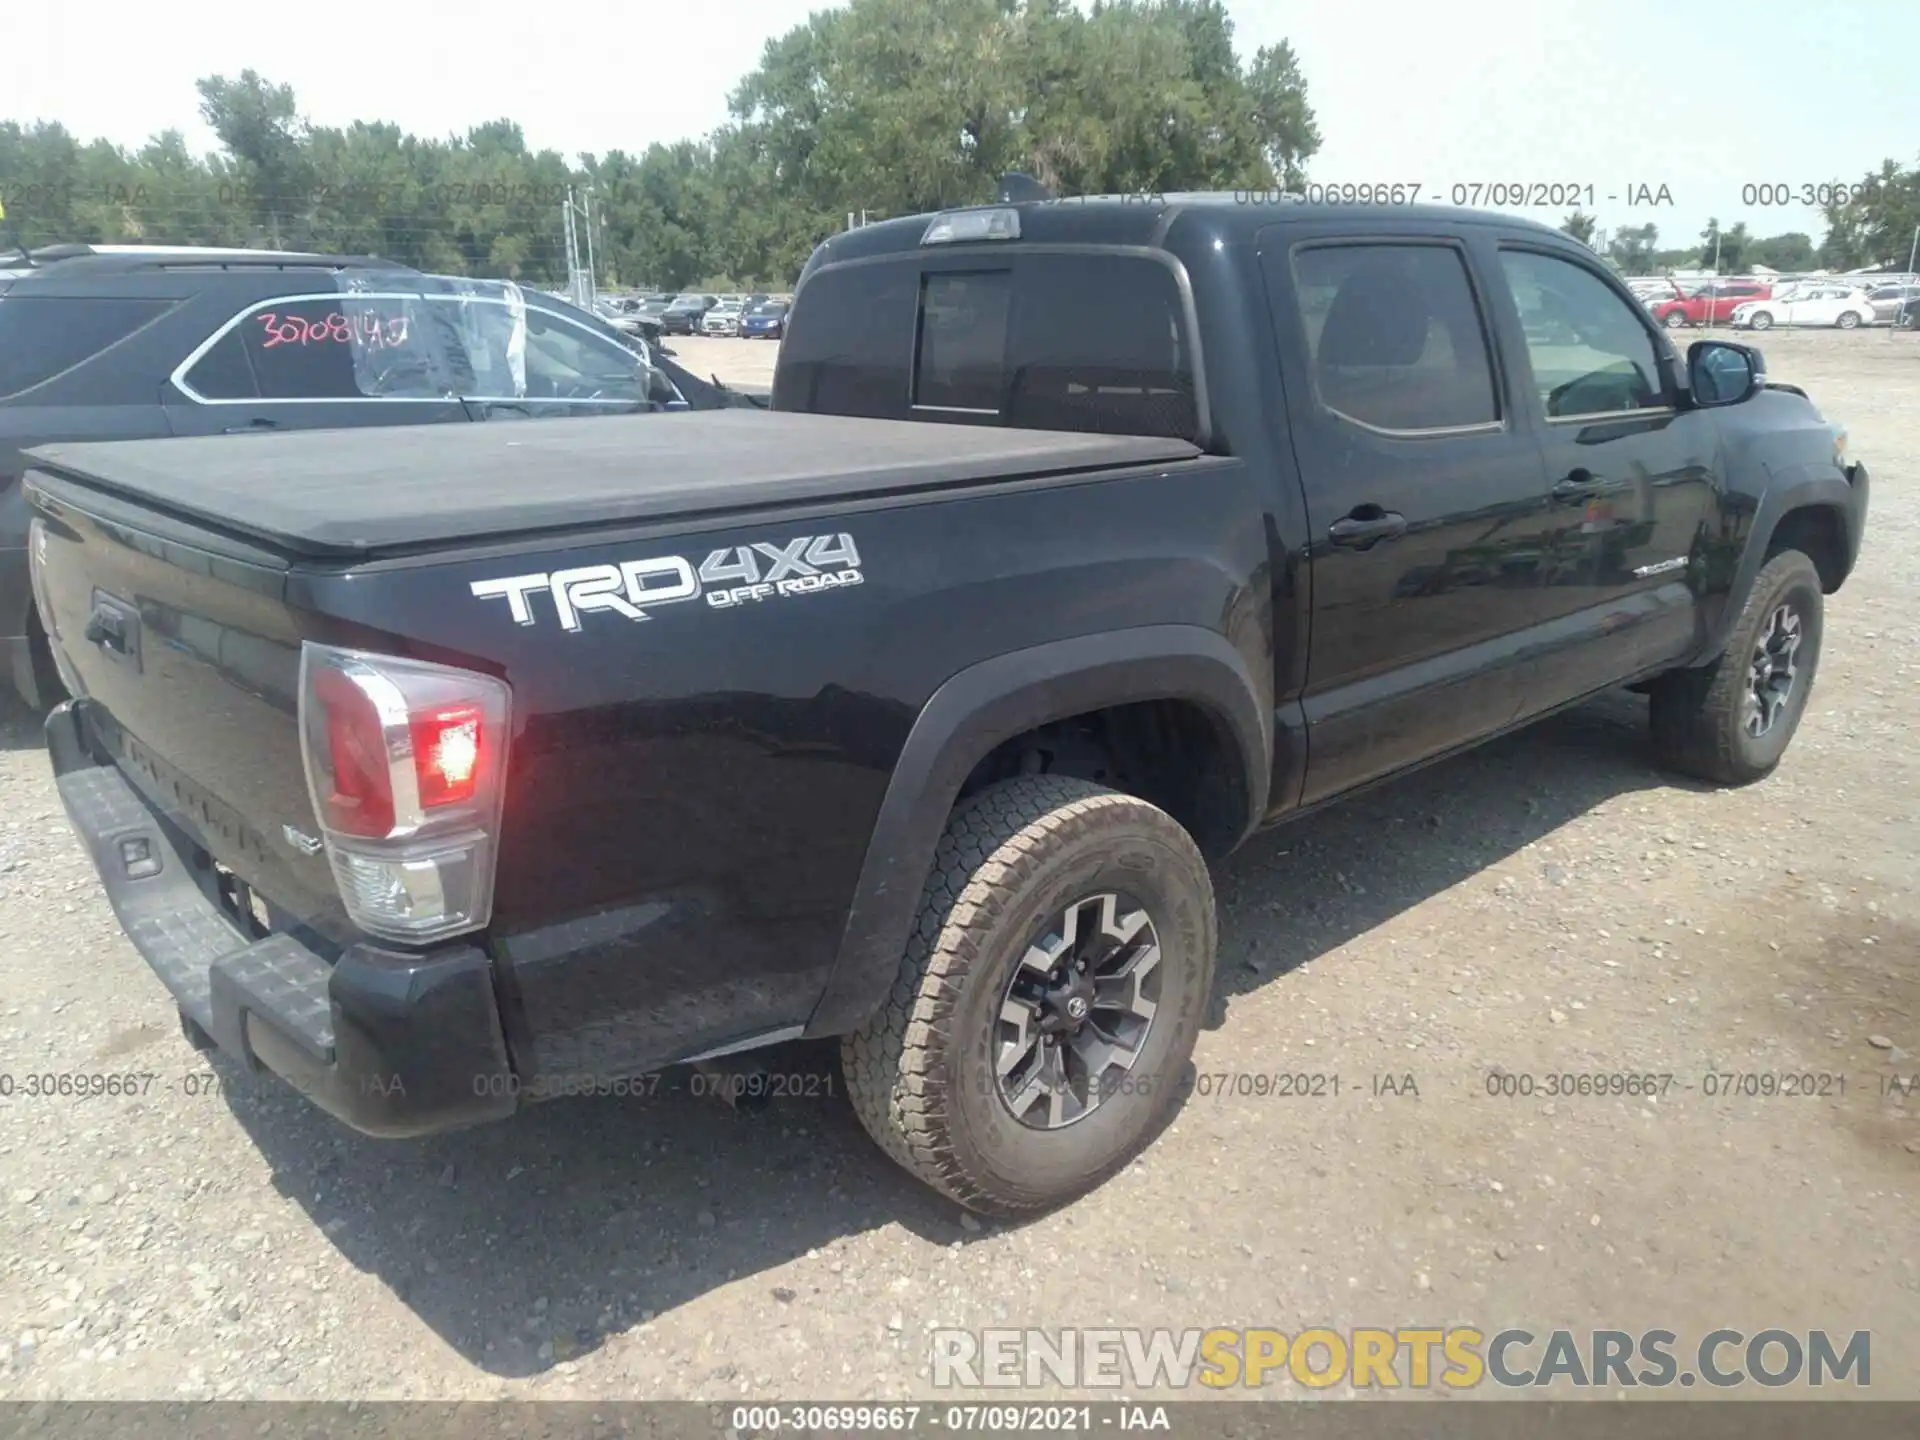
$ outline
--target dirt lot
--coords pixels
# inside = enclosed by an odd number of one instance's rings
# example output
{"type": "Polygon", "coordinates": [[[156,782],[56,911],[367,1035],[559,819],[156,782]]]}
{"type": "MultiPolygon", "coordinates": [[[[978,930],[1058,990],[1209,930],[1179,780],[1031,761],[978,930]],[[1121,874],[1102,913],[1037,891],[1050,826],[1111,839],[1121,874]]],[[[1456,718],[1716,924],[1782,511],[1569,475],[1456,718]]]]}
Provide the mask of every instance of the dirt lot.
{"type": "MultiPolygon", "coordinates": [[[[1199,1092],[1145,1158],[1090,1200],[1020,1228],[980,1227],[888,1166],[836,1097],[737,1114],[673,1081],[652,1099],[558,1102],[488,1129],[410,1143],[365,1141],[279,1089],[210,1066],[181,1040],[165,993],[121,935],[64,820],[32,722],[15,708],[0,726],[0,1073],[143,1071],[159,1078],[142,1099],[0,1100],[0,1397],[851,1397],[929,1394],[927,1329],[936,1325],[1480,1325],[1667,1327],[1692,1340],[1714,1327],[1873,1330],[1875,1394],[1920,1397],[1912,1336],[1920,1330],[1920,1106],[1887,1083],[1920,1070],[1920,778],[1912,617],[1920,603],[1920,335],[1768,335],[1771,364],[1845,422],[1874,476],[1874,517],[1859,572],[1831,608],[1816,698],[1784,767],[1764,785],[1721,794],[1656,775],[1644,752],[1644,700],[1613,697],[1255,841],[1217,874],[1224,924],[1217,1021],[1200,1039],[1199,1072],[1338,1075],[1341,1091],[1312,1099],[1199,1092]],[[1485,1079],[1507,1073],[1666,1071],[1693,1089],[1663,1098],[1492,1098],[1485,1079]],[[1707,1097],[1706,1074],[1787,1071],[1844,1075],[1844,1097],[1707,1097]],[[1380,1076],[1412,1077],[1419,1095],[1375,1095],[1380,1076]]],[[[676,347],[694,369],[763,384],[775,346],[699,340],[676,347]]]]}

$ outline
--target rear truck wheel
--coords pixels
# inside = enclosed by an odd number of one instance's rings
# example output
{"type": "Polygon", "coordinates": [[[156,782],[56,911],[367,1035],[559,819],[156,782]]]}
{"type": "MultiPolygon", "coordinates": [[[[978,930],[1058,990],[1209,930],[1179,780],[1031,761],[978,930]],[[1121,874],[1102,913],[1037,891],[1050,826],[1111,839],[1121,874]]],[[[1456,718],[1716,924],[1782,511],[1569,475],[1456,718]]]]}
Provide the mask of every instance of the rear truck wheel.
{"type": "Polygon", "coordinates": [[[1666,328],[1673,329],[1685,328],[1688,323],[1687,317],[1683,311],[1677,309],[1668,312],[1662,322],[1666,328]]]}
{"type": "Polygon", "coordinates": [[[1763,778],[1778,765],[1804,712],[1816,670],[1822,641],[1823,595],[1815,564],[1801,551],[1785,550],[1769,559],[1757,575],[1722,655],[1710,666],[1662,675],[1650,693],[1650,720],[1655,751],[1663,765],[1717,784],[1740,785],[1763,778]]]}
{"type": "Polygon", "coordinates": [[[863,1028],[842,1040],[842,1065],[859,1120],[890,1157],[926,1183],[974,1211],[1009,1217],[1045,1211],[1090,1190],[1122,1168],[1150,1140],[1174,1105],[1210,998],[1216,947],[1215,901],[1205,861],[1189,835],[1169,815],[1145,801],[1076,778],[1024,776],[981,791],[956,807],[940,840],[914,931],[888,1000],[863,1028]]]}
{"type": "Polygon", "coordinates": [[[1846,311],[1840,314],[1836,322],[1837,327],[1843,330],[1850,330],[1858,327],[1860,323],[1860,317],[1856,312],[1846,311]]]}
{"type": "Polygon", "coordinates": [[[1759,331],[1770,329],[1773,323],[1773,318],[1768,311],[1757,311],[1752,314],[1749,323],[1754,330],[1759,331]]]}

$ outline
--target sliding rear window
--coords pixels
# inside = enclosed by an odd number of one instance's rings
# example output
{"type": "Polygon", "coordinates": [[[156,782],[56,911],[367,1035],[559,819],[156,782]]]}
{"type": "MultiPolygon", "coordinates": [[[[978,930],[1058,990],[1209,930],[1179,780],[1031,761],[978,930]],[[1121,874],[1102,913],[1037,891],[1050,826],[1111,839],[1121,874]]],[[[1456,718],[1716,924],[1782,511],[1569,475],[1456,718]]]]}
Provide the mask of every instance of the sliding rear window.
{"type": "Polygon", "coordinates": [[[1168,266],[1144,256],[1033,251],[1017,255],[967,256],[927,262],[921,257],[824,270],[812,277],[791,316],[776,381],[775,407],[881,417],[999,424],[1027,428],[1201,439],[1193,344],[1180,287],[1168,266]]]}

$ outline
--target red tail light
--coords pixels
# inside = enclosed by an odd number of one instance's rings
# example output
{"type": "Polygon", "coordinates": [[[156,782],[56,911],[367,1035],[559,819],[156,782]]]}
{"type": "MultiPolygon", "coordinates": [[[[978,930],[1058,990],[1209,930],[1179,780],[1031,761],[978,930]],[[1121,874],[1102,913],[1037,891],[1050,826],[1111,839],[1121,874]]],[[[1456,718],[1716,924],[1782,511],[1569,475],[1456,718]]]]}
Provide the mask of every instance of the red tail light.
{"type": "Polygon", "coordinates": [[[431,939],[485,926],[490,912],[494,848],[504,790],[510,692],[494,677],[438,665],[310,644],[303,651],[300,724],[310,793],[343,901],[356,922],[371,933],[410,940],[431,939]]]}
{"type": "Polygon", "coordinates": [[[427,809],[471,800],[476,792],[491,738],[478,705],[443,706],[424,716],[410,717],[414,764],[421,806],[427,809]]]}

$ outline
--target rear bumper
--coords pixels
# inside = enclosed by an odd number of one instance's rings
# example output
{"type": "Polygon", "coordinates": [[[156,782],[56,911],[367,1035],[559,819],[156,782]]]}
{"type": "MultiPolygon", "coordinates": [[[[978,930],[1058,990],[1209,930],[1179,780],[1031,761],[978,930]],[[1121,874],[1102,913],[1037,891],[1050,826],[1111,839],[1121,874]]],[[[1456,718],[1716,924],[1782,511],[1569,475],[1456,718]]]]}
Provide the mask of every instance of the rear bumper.
{"type": "Polygon", "coordinates": [[[503,1117],[517,1107],[517,1097],[488,957],[476,947],[460,945],[417,956],[360,943],[348,947],[332,964],[289,933],[250,937],[215,897],[212,865],[110,765],[99,763],[86,743],[78,702],[66,702],[51,712],[46,734],[60,793],[76,832],[86,844],[126,934],[189,1018],[226,1054],[252,1072],[270,1071],[356,1130],[386,1138],[419,1135],[503,1117]]]}

